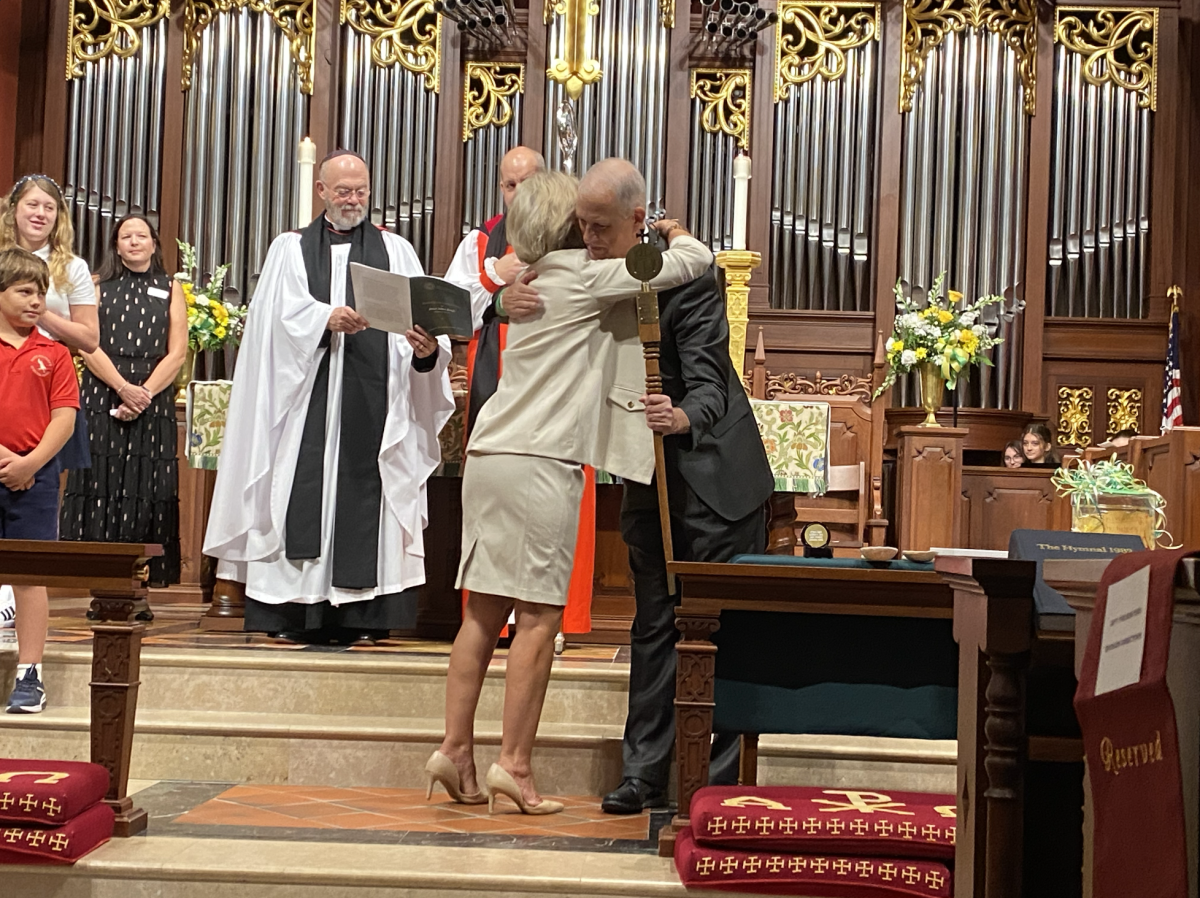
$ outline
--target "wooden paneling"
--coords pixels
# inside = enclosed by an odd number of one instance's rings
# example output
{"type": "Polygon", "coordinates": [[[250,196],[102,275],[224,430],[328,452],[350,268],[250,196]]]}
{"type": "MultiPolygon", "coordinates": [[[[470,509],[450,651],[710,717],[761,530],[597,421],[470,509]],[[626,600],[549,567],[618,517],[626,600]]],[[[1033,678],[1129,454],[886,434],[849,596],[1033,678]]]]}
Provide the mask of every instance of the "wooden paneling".
{"type": "Polygon", "coordinates": [[[1074,359],[1098,362],[1154,361],[1160,365],[1165,357],[1167,342],[1166,320],[1083,319],[1049,318],[1045,320],[1043,353],[1046,359],[1074,359]]]}
{"type": "MultiPolygon", "coordinates": [[[[434,176],[435,197],[433,273],[444,273],[462,239],[461,224],[463,201],[463,145],[461,128],[463,76],[459,30],[450,23],[444,21],[441,37],[441,79],[438,106],[436,146],[437,159],[434,176]]],[[[538,115],[541,111],[525,107],[525,116],[538,115]]]]}
{"type": "Polygon", "coordinates": [[[1136,441],[1140,448],[1135,465],[1135,472],[1166,501],[1167,529],[1177,543],[1186,547],[1200,549],[1200,428],[1178,428],[1158,438],[1136,441]]]}
{"type": "MultiPolygon", "coordinates": [[[[17,129],[22,9],[23,3],[29,0],[9,0],[3,8],[4,28],[0,30],[0,135],[15,135],[17,129]]],[[[14,172],[15,152],[15,139],[0,137],[0,190],[6,190],[19,176],[14,172]]]]}
{"type": "Polygon", "coordinates": [[[1012,469],[985,467],[964,467],[962,477],[962,545],[967,548],[1007,550],[1011,533],[1014,529],[1070,530],[1069,504],[1058,497],[1050,481],[1052,469],[1012,469]]]}
{"type": "Polygon", "coordinates": [[[900,550],[926,550],[933,546],[950,547],[957,545],[959,534],[958,516],[960,509],[959,499],[962,489],[962,462],[963,440],[968,431],[960,428],[905,427],[899,431],[897,503],[897,531],[900,550]]]}
{"type": "Polygon", "coordinates": [[[177,408],[178,426],[177,457],[178,468],[179,514],[181,569],[179,589],[174,591],[183,592],[189,600],[199,602],[202,596],[206,570],[202,550],[217,471],[192,468],[187,461],[187,442],[184,410],[181,405],[177,408]]]}
{"type": "Polygon", "coordinates": [[[1090,421],[1090,445],[1107,439],[1109,418],[1108,411],[1108,390],[1113,389],[1125,390],[1136,389],[1142,390],[1142,403],[1138,430],[1141,434],[1149,434],[1158,431],[1161,417],[1162,362],[1128,362],[1124,364],[1103,364],[1081,361],[1046,361],[1044,368],[1043,393],[1048,413],[1048,425],[1059,443],[1065,442],[1060,433],[1059,388],[1077,389],[1087,387],[1092,389],[1090,421]]]}

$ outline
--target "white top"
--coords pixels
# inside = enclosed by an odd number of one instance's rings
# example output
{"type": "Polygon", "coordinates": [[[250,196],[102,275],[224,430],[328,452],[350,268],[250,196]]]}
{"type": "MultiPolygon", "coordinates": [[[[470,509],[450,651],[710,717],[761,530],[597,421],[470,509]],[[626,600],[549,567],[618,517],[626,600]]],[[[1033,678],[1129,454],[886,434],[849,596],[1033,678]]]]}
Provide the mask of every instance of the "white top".
{"type": "MultiPolygon", "coordinates": [[[[487,235],[477,229],[471,231],[461,242],[445,274],[444,279],[469,291],[471,300],[474,331],[479,331],[483,323],[483,315],[494,300],[493,295],[483,285],[480,278],[479,253],[479,241],[487,241],[487,235]]],[[[488,256],[484,261],[484,273],[497,284],[494,266],[496,259],[488,256]]]]}
{"type": "MultiPolygon", "coordinates": [[[[95,287],[91,279],[91,272],[86,262],[78,256],[72,256],[67,270],[71,285],[70,289],[67,293],[60,292],[57,285],[51,283],[46,295],[46,310],[54,312],[65,318],[70,319],[70,305],[96,305],[95,287]]],[[[51,248],[48,242],[45,246],[32,252],[37,256],[49,264],[51,248]]],[[[52,339],[59,339],[44,329],[39,328],[42,334],[52,339]]]]}

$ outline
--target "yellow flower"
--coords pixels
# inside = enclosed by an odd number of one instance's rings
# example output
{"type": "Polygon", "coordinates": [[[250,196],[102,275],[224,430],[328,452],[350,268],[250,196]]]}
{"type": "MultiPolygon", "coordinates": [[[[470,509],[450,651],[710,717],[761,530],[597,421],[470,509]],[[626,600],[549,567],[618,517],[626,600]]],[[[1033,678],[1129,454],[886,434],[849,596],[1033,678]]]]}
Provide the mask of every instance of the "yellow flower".
{"type": "Polygon", "coordinates": [[[939,311],[938,307],[934,305],[930,305],[921,313],[923,318],[930,319],[939,316],[939,311]]]}
{"type": "Polygon", "coordinates": [[[977,336],[969,329],[963,329],[957,333],[959,343],[968,354],[973,354],[978,346],[979,340],[977,336]]]}
{"type": "Polygon", "coordinates": [[[918,347],[915,351],[916,358],[920,360],[926,358],[927,354],[927,349],[924,347],[918,347]]]}
{"type": "Polygon", "coordinates": [[[889,351],[896,352],[902,351],[904,347],[903,341],[899,339],[895,339],[890,340],[887,347],[889,351]]]}
{"type": "Polygon", "coordinates": [[[217,326],[213,332],[214,336],[220,339],[224,339],[226,335],[226,329],[222,326],[217,326]]]}
{"type": "Polygon", "coordinates": [[[963,298],[963,293],[951,289],[948,293],[949,300],[951,304],[956,305],[962,302],[963,298]]]}
{"type": "Polygon", "coordinates": [[[954,317],[952,313],[946,310],[938,310],[938,317],[939,323],[944,324],[949,322],[954,317]]]}

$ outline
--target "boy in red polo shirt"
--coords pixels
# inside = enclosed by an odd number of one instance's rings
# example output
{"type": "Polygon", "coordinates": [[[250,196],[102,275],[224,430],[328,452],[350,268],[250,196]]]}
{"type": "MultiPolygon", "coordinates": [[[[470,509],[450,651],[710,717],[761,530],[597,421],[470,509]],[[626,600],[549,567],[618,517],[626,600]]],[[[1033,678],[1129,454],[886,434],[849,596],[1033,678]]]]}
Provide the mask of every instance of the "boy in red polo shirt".
{"type": "MultiPolygon", "coordinates": [[[[0,539],[58,540],[58,452],[72,435],[79,402],[78,382],[69,353],[60,343],[42,336],[36,326],[44,307],[50,272],[45,262],[21,248],[0,251],[0,539]]],[[[19,653],[17,681],[6,706],[9,713],[38,713],[46,707],[40,668],[49,618],[48,597],[46,587],[14,586],[19,653]]]]}

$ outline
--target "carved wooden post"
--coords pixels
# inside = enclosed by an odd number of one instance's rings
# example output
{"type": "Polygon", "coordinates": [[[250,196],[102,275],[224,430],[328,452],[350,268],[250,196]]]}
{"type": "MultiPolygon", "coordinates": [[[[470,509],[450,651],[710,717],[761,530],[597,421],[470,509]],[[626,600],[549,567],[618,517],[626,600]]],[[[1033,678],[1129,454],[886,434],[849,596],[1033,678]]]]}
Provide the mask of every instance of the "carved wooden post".
{"type": "Polygon", "coordinates": [[[768,524],[768,537],[767,554],[778,555],[794,555],[797,544],[796,533],[797,518],[796,503],[796,494],[788,492],[777,492],[772,494],[769,503],[770,516],[768,524]]]}
{"type": "Polygon", "coordinates": [[[962,447],[968,431],[962,428],[905,426],[898,429],[897,533],[900,551],[925,550],[935,546],[948,548],[958,546],[962,482],[962,447]]]}
{"type": "Polygon", "coordinates": [[[707,784],[711,746],[713,711],[715,704],[715,658],[717,650],[711,637],[719,628],[719,619],[716,615],[706,616],[693,614],[682,610],[677,611],[676,625],[683,635],[677,644],[676,711],[676,756],[679,796],[677,813],[669,825],[660,833],[659,856],[673,855],[675,833],[689,825],[690,803],[696,791],[707,784]]]}
{"type": "Polygon", "coordinates": [[[212,602],[201,623],[201,628],[207,631],[242,631],[245,609],[245,591],[244,584],[222,579],[216,579],[212,591],[212,602]]]}
{"type": "Polygon", "coordinates": [[[139,684],[141,639],[145,626],[132,620],[135,600],[146,598],[147,590],[142,588],[123,591],[93,590],[91,607],[97,622],[93,624],[93,654],[91,692],[91,760],[109,770],[110,786],[104,801],[116,812],[115,834],[124,838],[146,830],[148,819],[145,811],[134,806],[127,794],[139,684]]]}
{"type": "Polygon", "coordinates": [[[985,715],[984,731],[986,738],[984,761],[988,784],[983,793],[987,806],[987,879],[984,898],[1020,898],[1022,891],[1023,867],[1023,847],[1019,838],[1012,837],[1022,831],[1025,733],[1024,728],[1024,680],[1029,658],[1027,653],[1013,654],[985,649],[990,674],[985,694],[985,715]]]}

